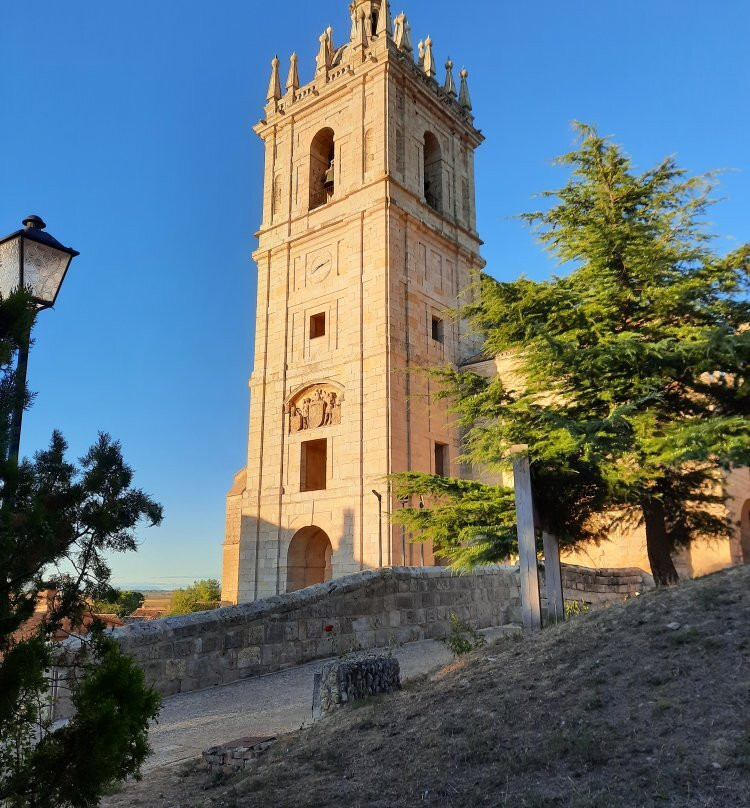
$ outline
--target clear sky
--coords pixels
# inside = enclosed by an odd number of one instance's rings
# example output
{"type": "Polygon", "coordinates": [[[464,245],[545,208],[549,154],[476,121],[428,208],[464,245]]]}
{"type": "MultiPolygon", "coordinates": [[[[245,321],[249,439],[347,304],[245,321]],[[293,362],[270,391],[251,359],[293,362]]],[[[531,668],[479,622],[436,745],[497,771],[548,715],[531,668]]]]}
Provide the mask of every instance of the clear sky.
{"type": "MultiPolygon", "coordinates": [[[[54,310],[41,315],[30,365],[30,386],[39,396],[25,420],[22,451],[30,453],[45,445],[53,428],[61,428],[79,457],[101,429],[120,439],[140,485],[165,505],[166,519],[161,529],[144,531],[140,553],[114,560],[115,581],[177,585],[220,573],[225,493],[245,459],[255,306],[254,231],[260,222],[262,148],[250,127],[261,117],[272,56],[278,52],[284,74],[292,50],[299,52],[301,82],[311,81],[319,33],[331,23],[337,44],[350,32],[346,0],[263,2],[259,0],[64,0],[37,0],[33,4],[4,1],[0,33],[0,183],[0,232],[11,232],[29,212],[42,215],[54,236],[80,250],[54,310]]],[[[571,146],[571,119],[594,123],[625,145],[642,168],[673,152],[692,173],[727,167],[721,191],[728,200],[712,211],[722,249],[750,238],[750,65],[747,57],[750,5],[746,0],[542,0],[536,2],[404,0],[415,43],[430,33],[440,65],[447,56],[468,69],[477,124],[487,136],[477,162],[478,218],[489,270],[499,278],[544,277],[555,269],[513,215],[534,207],[533,194],[563,184],[565,174],[550,161],[571,146]]]]}

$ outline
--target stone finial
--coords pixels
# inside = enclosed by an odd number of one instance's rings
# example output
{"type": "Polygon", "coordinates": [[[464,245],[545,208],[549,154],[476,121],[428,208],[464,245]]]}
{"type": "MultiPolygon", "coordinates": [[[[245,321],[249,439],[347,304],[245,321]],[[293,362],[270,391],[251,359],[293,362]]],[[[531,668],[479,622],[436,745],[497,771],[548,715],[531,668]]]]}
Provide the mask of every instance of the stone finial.
{"type": "Polygon", "coordinates": [[[454,64],[449,57],[445,64],[446,76],[443,89],[446,93],[454,98],[458,97],[453,73],[454,64]]]}
{"type": "Polygon", "coordinates": [[[393,37],[393,27],[389,0],[382,0],[376,34],[379,37],[385,35],[393,37]]]}
{"type": "Polygon", "coordinates": [[[431,78],[434,78],[436,74],[435,62],[432,49],[432,41],[429,34],[424,43],[424,51],[423,68],[426,75],[431,78]]]}
{"type": "Polygon", "coordinates": [[[410,37],[410,26],[405,15],[402,11],[394,20],[395,27],[394,38],[395,43],[400,50],[410,54],[413,52],[413,48],[410,37]]]}
{"type": "Polygon", "coordinates": [[[418,62],[418,66],[423,69],[424,68],[425,52],[425,47],[424,43],[421,39],[417,44],[418,62]]]}
{"type": "Polygon", "coordinates": [[[459,97],[459,103],[465,110],[470,112],[472,109],[472,105],[467,80],[469,75],[466,68],[462,68],[460,75],[461,79],[459,97]]]}
{"type": "Polygon", "coordinates": [[[335,48],[333,38],[333,29],[330,25],[326,30],[327,39],[328,39],[329,60],[329,64],[332,64],[335,53],[335,48]]]}
{"type": "Polygon", "coordinates": [[[277,55],[272,61],[272,70],[267,95],[267,102],[276,101],[281,99],[282,95],[279,71],[280,63],[277,55]]]}
{"type": "Polygon", "coordinates": [[[286,90],[291,93],[295,93],[299,88],[300,84],[298,70],[298,57],[295,51],[290,58],[290,68],[286,84],[286,90]]]}
{"type": "Polygon", "coordinates": [[[327,33],[325,31],[319,38],[319,50],[316,59],[316,72],[319,73],[327,71],[330,67],[331,61],[329,47],[329,41],[327,33]]]}

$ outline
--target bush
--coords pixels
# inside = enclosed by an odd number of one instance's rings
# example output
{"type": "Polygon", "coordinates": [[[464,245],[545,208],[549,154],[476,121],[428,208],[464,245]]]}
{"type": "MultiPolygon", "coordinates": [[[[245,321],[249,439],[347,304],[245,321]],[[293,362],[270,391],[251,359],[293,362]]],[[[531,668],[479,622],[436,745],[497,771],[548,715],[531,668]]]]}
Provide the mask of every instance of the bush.
{"type": "Polygon", "coordinates": [[[219,608],[221,601],[221,587],[219,581],[212,579],[195,581],[192,586],[177,590],[172,595],[169,616],[182,615],[219,608]]]}
{"type": "Polygon", "coordinates": [[[95,612],[99,614],[115,614],[119,617],[127,617],[131,615],[144,604],[145,597],[141,592],[122,591],[112,588],[103,599],[95,600],[92,605],[95,612]]]}
{"type": "Polygon", "coordinates": [[[451,614],[450,620],[451,624],[451,629],[450,633],[443,641],[452,653],[457,657],[467,654],[486,645],[486,639],[480,634],[470,625],[459,620],[456,614],[451,614]]]}
{"type": "Polygon", "coordinates": [[[567,601],[565,605],[565,614],[566,620],[589,612],[591,607],[584,601],[575,601],[567,601]]]}

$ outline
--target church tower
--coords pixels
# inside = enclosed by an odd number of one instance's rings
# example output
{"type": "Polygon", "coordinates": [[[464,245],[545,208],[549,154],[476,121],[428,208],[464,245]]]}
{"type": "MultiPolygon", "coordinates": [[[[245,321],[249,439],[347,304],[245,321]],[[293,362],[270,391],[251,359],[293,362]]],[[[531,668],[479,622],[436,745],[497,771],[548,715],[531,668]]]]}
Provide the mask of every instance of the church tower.
{"type": "Polygon", "coordinates": [[[458,475],[459,436],[444,408],[431,402],[427,378],[408,371],[432,365],[458,364],[476,351],[460,325],[446,314],[470,281],[470,271],[483,266],[475,215],[474,152],[484,138],[475,127],[465,69],[456,83],[450,59],[439,82],[433,44],[429,36],[415,47],[406,15],[391,16],[388,0],[355,0],[349,7],[351,25],[343,42],[338,42],[331,27],[321,33],[313,80],[301,86],[296,53],[292,54],[285,82],[278,58],[273,60],[264,119],[253,128],[265,145],[263,216],[254,258],[258,271],[255,360],[252,378],[248,460],[228,495],[222,595],[227,602],[245,602],[380,566],[433,565],[430,547],[410,544],[388,516],[400,504],[389,496],[388,474],[408,470],[458,475]]]}

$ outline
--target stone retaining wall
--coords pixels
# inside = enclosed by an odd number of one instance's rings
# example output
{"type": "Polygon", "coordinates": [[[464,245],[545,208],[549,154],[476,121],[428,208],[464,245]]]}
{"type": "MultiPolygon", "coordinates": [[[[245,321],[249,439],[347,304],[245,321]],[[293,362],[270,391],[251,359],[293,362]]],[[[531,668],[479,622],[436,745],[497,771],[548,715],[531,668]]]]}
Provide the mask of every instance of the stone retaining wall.
{"type": "Polygon", "coordinates": [[[365,572],[295,592],[238,606],[122,627],[113,633],[125,653],[133,656],[146,673],[147,681],[164,695],[201,689],[277,671],[320,658],[340,655],[346,652],[446,636],[452,612],[479,628],[503,625],[520,620],[520,601],[517,569],[493,567],[462,576],[441,568],[400,568],[365,572]]]}
{"type": "Polygon", "coordinates": [[[634,596],[654,587],[653,578],[639,569],[593,569],[569,565],[562,565],[562,580],[565,600],[583,602],[593,607],[602,606],[634,596]]]}
{"type": "MultiPolygon", "coordinates": [[[[145,671],[148,683],[165,695],[207,688],[288,668],[299,664],[352,651],[447,636],[451,613],[478,629],[520,622],[519,571],[510,567],[487,567],[462,576],[443,568],[399,568],[364,572],[292,593],[225,609],[128,625],[113,632],[123,651],[133,656],[145,671]]],[[[647,586],[642,573],[636,570],[598,571],[577,567],[564,567],[563,579],[566,598],[599,605],[631,595],[647,586]]]]}

